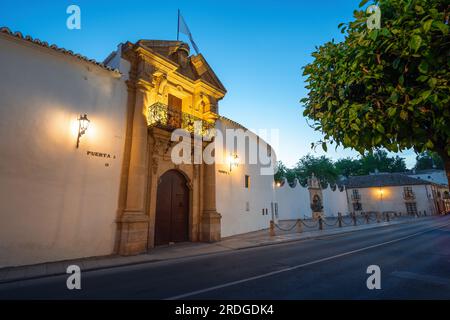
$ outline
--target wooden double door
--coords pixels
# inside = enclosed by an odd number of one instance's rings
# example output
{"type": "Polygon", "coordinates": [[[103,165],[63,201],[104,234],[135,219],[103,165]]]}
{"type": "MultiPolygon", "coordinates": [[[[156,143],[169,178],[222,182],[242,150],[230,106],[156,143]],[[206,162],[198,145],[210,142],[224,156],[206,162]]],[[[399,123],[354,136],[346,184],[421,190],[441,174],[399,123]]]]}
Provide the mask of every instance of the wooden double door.
{"type": "Polygon", "coordinates": [[[175,170],[170,170],[163,174],[159,181],[157,192],[156,217],[155,220],[155,245],[161,245],[168,244],[172,242],[183,242],[189,240],[189,190],[186,178],[179,172],[175,170]]]}

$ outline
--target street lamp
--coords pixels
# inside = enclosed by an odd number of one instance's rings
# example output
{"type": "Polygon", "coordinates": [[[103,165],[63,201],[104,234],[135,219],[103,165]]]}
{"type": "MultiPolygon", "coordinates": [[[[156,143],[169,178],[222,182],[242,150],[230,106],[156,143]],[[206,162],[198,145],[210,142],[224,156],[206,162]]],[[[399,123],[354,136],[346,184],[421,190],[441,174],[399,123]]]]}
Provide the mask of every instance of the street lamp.
{"type": "Polygon", "coordinates": [[[79,118],[78,119],[79,126],[78,127],[78,134],[77,139],[76,148],[79,148],[79,145],[80,139],[86,132],[89,126],[90,122],[90,120],[88,119],[86,114],[82,115],[81,114],[79,118]]]}
{"type": "Polygon", "coordinates": [[[238,166],[239,164],[239,159],[237,154],[236,153],[234,154],[230,154],[228,161],[230,166],[230,172],[231,172],[233,168],[238,166]]]}
{"type": "Polygon", "coordinates": [[[381,188],[383,187],[379,187],[380,203],[380,211],[381,213],[382,205],[384,190],[381,188]]]}

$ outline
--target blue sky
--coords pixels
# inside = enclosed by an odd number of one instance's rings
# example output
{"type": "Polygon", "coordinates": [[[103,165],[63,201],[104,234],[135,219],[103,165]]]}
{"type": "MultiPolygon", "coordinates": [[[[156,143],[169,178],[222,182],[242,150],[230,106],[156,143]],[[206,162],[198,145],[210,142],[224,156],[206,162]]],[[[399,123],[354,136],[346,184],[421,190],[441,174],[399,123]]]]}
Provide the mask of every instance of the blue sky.
{"type": "MultiPolygon", "coordinates": [[[[302,156],[311,153],[318,155],[324,154],[320,147],[314,152],[310,147],[311,143],[320,140],[321,134],[308,127],[299,100],[306,95],[301,68],[312,60],[311,54],[316,46],[332,39],[341,40],[342,36],[337,27],[339,23],[351,20],[353,10],[358,7],[360,0],[347,0],[247,1],[228,0],[224,1],[141,1],[133,0],[125,1],[106,0],[41,1],[33,3],[18,0],[12,1],[1,0],[0,5],[0,25],[46,41],[101,61],[122,42],[143,39],[176,39],[177,21],[177,8],[181,10],[199,48],[228,90],[227,96],[220,102],[220,113],[252,129],[280,129],[280,141],[277,157],[291,167],[302,156]],[[76,3],[81,9],[81,30],[67,30],[66,25],[66,7],[76,3]]],[[[326,154],[333,159],[358,155],[353,150],[332,149],[326,154]]],[[[401,155],[406,158],[409,168],[415,164],[415,153],[407,152],[401,155]]]]}

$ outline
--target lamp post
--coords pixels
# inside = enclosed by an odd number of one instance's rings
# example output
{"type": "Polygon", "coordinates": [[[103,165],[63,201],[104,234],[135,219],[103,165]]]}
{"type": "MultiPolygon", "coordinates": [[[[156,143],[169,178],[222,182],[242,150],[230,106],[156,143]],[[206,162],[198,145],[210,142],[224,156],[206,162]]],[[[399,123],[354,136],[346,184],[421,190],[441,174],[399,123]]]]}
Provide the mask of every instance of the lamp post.
{"type": "Polygon", "coordinates": [[[237,154],[230,154],[229,158],[230,172],[231,172],[233,168],[238,166],[239,164],[239,159],[237,154]]]}
{"type": "Polygon", "coordinates": [[[86,132],[89,126],[90,122],[90,120],[88,119],[86,114],[82,115],[81,114],[79,118],[78,119],[79,125],[78,130],[78,134],[77,139],[76,148],[79,148],[80,139],[86,132]]]}
{"type": "Polygon", "coordinates": [[[383,195],[383,190],[381,186],[379,187],[380,203],[380,212],[382,211],[382,207],[383,195]]]}

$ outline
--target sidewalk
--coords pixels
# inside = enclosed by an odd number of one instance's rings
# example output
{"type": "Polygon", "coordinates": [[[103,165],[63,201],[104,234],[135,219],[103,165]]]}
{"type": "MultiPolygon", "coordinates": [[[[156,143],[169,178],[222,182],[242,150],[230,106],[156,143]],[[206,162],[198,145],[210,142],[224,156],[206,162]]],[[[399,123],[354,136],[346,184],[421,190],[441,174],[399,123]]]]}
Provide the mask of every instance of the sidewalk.
{"type": "MultiPolygon", "coordinates": [[[[389,222],[372,222],[369,224],[362,224],[355,226],[344,226],[340,228],[336,225],[332,226],[324,225],[324,230],[321,230],[304,227],[302,233],[297,233],[297,226],[290,231],[282,231],[276,228],[276,236],[269,236],[269,230],[263,230],[245,234],[224,238],[220,242],[212,243],[183,243],[156,248],[147,253],[139,255],[126,257],[115,255],[62,261],[45,263],[35,265],[14,267],[8,267],[0,269],[0,284],[15,281],[40,278],[42,277],[66,274],[66,270],[69,265],[78,265],[82,271],[96,270],[136,264],[148,263],[169,260],[191,257],[244,249],[290,242],[313,238],[321,236],[326,236],[351,232],[382,227],[391,225],[414,222],[419,220],[430,219],[430,217],[413,218],[409,217],[402,217],[389,222]]],[[[280,225],[292,226],[295,222],[286,221],[280,225]]],[[[311,226],[313,221],[305,221],[311,226]]]]}

